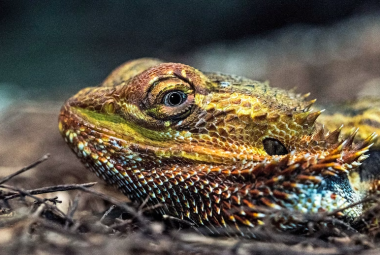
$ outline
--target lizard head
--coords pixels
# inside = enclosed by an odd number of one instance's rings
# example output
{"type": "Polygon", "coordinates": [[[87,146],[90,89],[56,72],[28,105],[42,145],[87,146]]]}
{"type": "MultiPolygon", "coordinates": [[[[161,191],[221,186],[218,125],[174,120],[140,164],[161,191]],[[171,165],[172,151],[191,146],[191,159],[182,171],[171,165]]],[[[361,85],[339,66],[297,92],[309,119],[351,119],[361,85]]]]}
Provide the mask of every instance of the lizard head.
{"type": "MultiPolygon", "coordinates": [[[[107,130],[103,135],[110,135],[121,140],[140,151],[152,150],[163,158],[179,157],[183,160],[211,163],[228,163],[251,160],[262,161],[266,156],[283,155],[293,151],[307,151],[310,147],[308,143],[315,128],[314,123],[321,111],[312,113],[308,110],[314,101],[305,101],[302,96],[274,88],[270,88],[268,84],[220,74],[205,74],[187,65],[172,63],[160,63],[114,86],[103,86],[84,89],[67,101],[63,109],[63,117],[67,113],[74,114],[82,120],[82,124],[91,126],[100,133],[107,130]]],[[[61,122],[62,132],[67,132],[64,117],[61,122]]],[[[334,144],[338,137],[334,132],[334,139],[329,142],[334,144]]],[[[105,84],[110,83],[106,79],[105,84]]]]}
{"type": "MultiPolygon", "coordinates": [[[[315,100],[307,101],[304,96],[271,87],[267,84],[239,77],[214,73],[203,73],[187,65],[174,63],[162,63],[156,60],[145,59],[127,63],[116,70],[103,82],[102,86],[84,89],[68,100],[62,108],[59,123],[60,131],[70,146],[86,165],[109,182],[114,183],[123,188],[129,196],[137,186],[142,186],[148,182],[146,176],[153,172],[177,171],[181,176],[186,172],[196,171],[206,175],[211,173],[226,182],[247,183],[256,183],[263,175],[284,190],[285,184],[291,189],[295,189],[298,185],[308,183],[319,185],[323,180],[323,176],[337,176],[357,167],[364,158],[374,134],[360,144],[352,145],[355,131],[345,140],[339,140],[340,128],[328,133],[315,121],[322,111],[311,112],[310,108],[315,100]]],[[[278,206],[277,202],[266,200],[265,205],[278,206]]],[[[147,189],[141,188],[147,193],[147,189]]]]}
{"type": "MultiPolygon", "coordinates": [[[[235,163],[241,161],[262,161],[269,156],[282,155],[292,152],[309,153],[326,150],[337,144],[340,128],[326,136],[322,127],[314,124],[321,111],[311,112],[310,108],[315,100],[305,101],[303,96],[275,88],[271,88],[267,83],[262,83],[243,78],[219,74],[205,74],[187,65],[172,63],[159,63],[115,85],[86,88],[70,99],[63,108],[63,116],[67,113],[74,114],[81,119],[84,126],[88,126],[107,137],[111,136],[119,139],[137,151],[152,151],[159,157],[192,162],[217,163],[235,163]]],[[[103,83],[109,85],[111,80],[121,76],[126,70],[120,69],[103,83]]],[[[65,118],[62,118],[61,127],[63,134],[69,128],[65,124],[65,118]]],[[[143,157],[143,153],[138,153],[143,157]]]]}

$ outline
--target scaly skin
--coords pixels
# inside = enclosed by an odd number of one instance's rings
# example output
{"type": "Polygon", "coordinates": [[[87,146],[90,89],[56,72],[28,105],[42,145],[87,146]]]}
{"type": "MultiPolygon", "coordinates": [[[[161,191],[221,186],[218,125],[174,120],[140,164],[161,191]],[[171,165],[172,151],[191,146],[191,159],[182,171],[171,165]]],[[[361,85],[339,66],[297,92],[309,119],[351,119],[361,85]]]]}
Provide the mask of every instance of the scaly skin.
{"type": "MultiPolygon", "coordinates": [[[[281,209],[304,213],[329,212],[352,203],[377,190],[377,181],[365,182],[355,175],[356,169],[367,156],[365,154],[377,136],[371,132],[378,131],[379,109],[371,115],[371,119],[360,125],[366,125],[364,133],[360,133],[358,141],[353,142],[357,131],[347,131],[326,117],[325,125],[336,130],[329,133],[316,120],[322,111],[311,112],[310,108],[315,100],[308,101],[302,96],[244,78],[214,73],[203,73],[187,65],[161,62],[153,59],[139,59],[125,64],[117,69],[98,87],[85,88],[68,100],[62,108],[59,120],[59,129],[66,142],[86,166],[107,182],[115,185],[132,200],[142,203],[148,196],[150,205],[162,203],[156,212],[191,221],[197,226],[205,226],[210,232],[222,234],[233,231],[243,234],[258,225],[271,224],[282,230],[291,229],[297,226],[292,216],[270,217],[271,213],[281,209]],[[341,130],[346,133],[341,134],[345,139],[339,139],[341,130]]],[[[357,205],[338,214],[348,220],[353,220],[363,213],[363,205],[357,205]]]]}

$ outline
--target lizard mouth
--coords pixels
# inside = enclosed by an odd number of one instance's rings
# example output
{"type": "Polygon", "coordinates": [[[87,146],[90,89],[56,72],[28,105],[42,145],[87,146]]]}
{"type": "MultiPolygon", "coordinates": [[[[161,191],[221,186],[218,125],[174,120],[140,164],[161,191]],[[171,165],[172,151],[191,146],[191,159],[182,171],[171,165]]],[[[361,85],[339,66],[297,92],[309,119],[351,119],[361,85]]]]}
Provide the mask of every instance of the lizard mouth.
{"type": "Polygon", "coordinates": [[[74,111],[74,108],[67,104],[61,108],[59,119],[59,131],[63,137],[67,136],[66,132],[69,131],[77,133],[77,135],[81,134],[82,135],[86,134],[87,135],[91,135],[102,134],[108,136],[113,136],[117,139],[117,134],[105,128],[99,128],[98,123],[93,123],[86,121],[82,115],[74,111]]]}
{"type": "Polygon", "coordinates": [[[142,158],[150,161],[158,157],[162,158],[163,165],[174,163],[188,164],[231,165],[232,163],[239,165],[249,157],[252,165],[260,164],[267,156],[262,156],[231,153],[226,153],[221,149],[212,149],[200,147],[196,147],[186,144],[177,144],[173,145],[170,141],[154,141],[143,138],[140,134],[132,129],[128,129],[128,131],[122,132],[113,130],[93,119],[90,120],[87,115],[82,113],[78,108],[66,104],[62,107],[59,118],[59,130],[64,139],[79,157],[85,157],[78,152],[78,141],[80,142],[79,147],[82,147],[82,143],[89,145],[94,153],[98,150],[103,151],[110,148],[105,147],[112,143],[111,150],[116,151],[115,156],[119,151],[121,147],[128,151],[123,153],[133,153],[137,158],[139,153],[142,158]]]}

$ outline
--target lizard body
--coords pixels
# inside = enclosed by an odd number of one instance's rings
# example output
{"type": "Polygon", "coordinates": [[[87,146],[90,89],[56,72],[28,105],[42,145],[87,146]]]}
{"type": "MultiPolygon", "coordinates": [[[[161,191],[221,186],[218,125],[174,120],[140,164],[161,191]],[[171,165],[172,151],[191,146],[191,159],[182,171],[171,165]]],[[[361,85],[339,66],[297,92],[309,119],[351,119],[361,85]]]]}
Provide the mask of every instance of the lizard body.
{"type": "MultiPolygon", "coordinates": [[[[364,159],[371,144],[380,147],[374,131],[380,131],[378,124],[380,117],[379,110],[363,109],[361,113],[368,121],[361,123],[366,128],[356,136],[357,131],[348,130],[326,116],[324,124],[330,128],[330,133],[315,121],[322,111],[310,111],[315,100],[308,101],[305,96],[271,87],[267,84],[240,77],[215,73],[203,73],[189,66],[175,63],[166,63],[153,59],[139,59],[120,66],[98,87],[85,88],[66,102],[62,108],[59,120],[59,129],[66,142],[86,166],[107,182],[115,185],[132,200],[140,203],[149,197],[148,203],[152,205],[163,203],[156,209],[158,213],[173,216],[193,222],[197,226],[204,226],[211,232],[220,234],[233,230],[243,235],[243,230],[267,223],[266,217],[276,211],[284,209],[294,212],[308,213],[329,212],[358,201],[377,189],[377,181],[372,179],[368,182],[352,177],[364,159]]],[[[278,218],[274,217],[269,222],[281,230],[291,229],[296,226],[291,215],[278,218]]],[[[350,221],[362,214],[364,206],[358,205],[343,211],[342,215],[350,221]]]]}

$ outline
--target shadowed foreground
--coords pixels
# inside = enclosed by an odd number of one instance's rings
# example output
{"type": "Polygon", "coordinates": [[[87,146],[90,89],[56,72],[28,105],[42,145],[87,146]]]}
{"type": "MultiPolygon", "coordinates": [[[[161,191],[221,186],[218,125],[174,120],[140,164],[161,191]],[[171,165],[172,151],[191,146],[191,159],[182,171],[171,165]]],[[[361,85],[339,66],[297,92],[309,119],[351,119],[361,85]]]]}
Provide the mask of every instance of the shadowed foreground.
{"type": "MultiPolygon", "coordinates": [[[[246,240],[242,239],[206,237],[192,228],[190,223],[174,218],[168,218],[161,222],[153,220],[149,215],[150,208],[143,205],[137,208],[96,190],[93,187],[96,183],[58,185],[33,189],[29,190],[6,184],[12,179],[28,171],[47,160],[49,156],[45,155],[37,161],[22,169],[1,179],[0,184],[1,191],[0,242],[3,254],[39,254],[44,253],[69,254],[274,254],[280,252],[284,254],[378,254],[380,247],[378,240],[378,228],[369,228],[363,223],[368,222],[370,218],[379,217],[380,207],[378,203],[363,217],[362,224],[352,226],[333,218],[328,214],[306,215],[302,214],[298,215],[299,222],[307,222],[309,228],[317,230],[313,233],[299,233],[303,230],[297,230],[292,233],[280,233],[268,227],[260,227],[256,229],[258,240],[246,240]],[[59,209],[60,199],[66,193],[70,193],[74,197],[66,212],[59,209]],[[101,204],[103,208],[108,208],[103,213],[93,210],[101,204]],[[60,191],[60,196],[51,193],[60,191]]],[[[276,214],[289,213],[285,211],[277,211],[276,214]]],[[[379,197],[373,197],[366,200],[375,200],[379,197]]]]}

